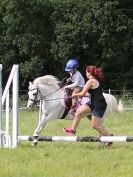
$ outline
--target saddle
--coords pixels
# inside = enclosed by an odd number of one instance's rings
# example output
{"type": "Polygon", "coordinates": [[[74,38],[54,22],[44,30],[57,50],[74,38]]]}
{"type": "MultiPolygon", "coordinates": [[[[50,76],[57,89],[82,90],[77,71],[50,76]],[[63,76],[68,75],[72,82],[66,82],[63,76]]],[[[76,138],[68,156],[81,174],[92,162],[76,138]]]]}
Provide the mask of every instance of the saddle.
{"type": "MultiPolygon", "coordinates": [[[[64,119],[70,110],[72,106],[72,96],[71,98],[72,94],[72,90],[67,88],[62,90],[64,90],[64,97],[63,95],[64,99],[63,101],[64,101],[65,110],[61,118],[62,119],[64,119]]],[[[89,95],[86,95],[89,97],[85,97],[78,99],[77,103],[77,107],[81,104],[85,104],[86,103],[90,100],[89,95]]],[[[69,77],[65,77],[61,83],[60,86],[60,88],[62,88],[66,85],[68,85],[72,83],[68,78],[69,77]]]]}
{"type": "Polygon", "coordinates": [[[65,110],[61,118],[62,119],[64,119],[70,110],[72,106],[72,97],[71,99],[72,94],[72,90],[67,88],[65,89],[64,90],[64,100],[65,110]]]}
{"type": "Polygon", "coordinates": [[[64,99],[64,103],[67,109],[70,109],[72,105],[72,96],[71,98],[72,94],[72,90],[67,88],[65,89],[64,90],[64,96],[65,94],[64,99]]]}
{"type": "MultiPolygon", "coordinates": [[[[72,105],[72,97],[71,99],[72,94],[72,90],[67,88],[62,90],[64,91],[64,99],[63,101],[64,101],[65,110],[61,118],[62,119],[64,119],[70,110],[72,105]]],[[[60,88],[62,88],[66,85],[72,84],[70,82],[70,80],[68,83],[68,77],[65,77],[60,84],[60,88]]]]}

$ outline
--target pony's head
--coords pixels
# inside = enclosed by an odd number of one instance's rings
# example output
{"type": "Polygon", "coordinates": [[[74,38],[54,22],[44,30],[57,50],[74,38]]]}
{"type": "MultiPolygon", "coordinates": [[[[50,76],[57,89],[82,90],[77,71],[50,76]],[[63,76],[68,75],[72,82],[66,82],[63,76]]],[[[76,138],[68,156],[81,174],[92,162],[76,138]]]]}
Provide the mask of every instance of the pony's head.
{"type": "Polygon", "coordinates": [[[40,97],[45,97],[51,93],[53,93],[53,89],[54,91],[59,89],[59,80],[55,77],[51,75],[47,75],[45,76],[36,78],[33,83],[31,82],[29,82],[29,85],[28,98],[29,96],[27,106],[29,108],[34,104],[35,104],[39,101],[40,97]],[[50,93],[48,93],[46,92],[50,92],[50,93]]]}
{"type": "Polygon", "coordinates": [[[37,102],[38,89],[37,85],[31,82],[29,82],[29,88],[28,95],[28,99],[27,108],[33,107],[31,106],[37,102]]]}

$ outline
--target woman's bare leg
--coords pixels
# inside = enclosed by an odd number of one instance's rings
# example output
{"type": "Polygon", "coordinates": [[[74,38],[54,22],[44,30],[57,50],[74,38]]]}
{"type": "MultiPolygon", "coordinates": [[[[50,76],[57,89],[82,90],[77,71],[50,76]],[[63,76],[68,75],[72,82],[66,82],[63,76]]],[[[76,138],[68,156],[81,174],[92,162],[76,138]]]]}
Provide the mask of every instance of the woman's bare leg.
{"type": "Polygon", "coordinates": [[[72,130],[76,131],[76,127],[77,128],[80,121],[83,116],[83,115],[87,114],[91,112],[90,108],[86,105],[81,105],[77,110],[75,114],[75,115],[72,126],[72,130]]]}
{"type": "Polygon", "coordinates": [[[102,119],[98,117],[94,116],[92,116],[91,120],[91,124],[93,128],[95,128],[98,132],[104,136],[108,136],[111,134],[103,127],[102,123],[102,119]]]}

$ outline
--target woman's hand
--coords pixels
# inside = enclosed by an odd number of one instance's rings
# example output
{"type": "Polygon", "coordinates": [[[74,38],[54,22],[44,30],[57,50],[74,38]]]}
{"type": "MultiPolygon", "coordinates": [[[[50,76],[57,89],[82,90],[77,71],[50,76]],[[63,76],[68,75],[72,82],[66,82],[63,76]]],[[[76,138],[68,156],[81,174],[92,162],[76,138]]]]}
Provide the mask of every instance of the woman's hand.
{"type": "Polygon", "coordinates": [[[77,94],[73,93],[72,96],[72,98],[74,98],[78,97],[77,94]]]}

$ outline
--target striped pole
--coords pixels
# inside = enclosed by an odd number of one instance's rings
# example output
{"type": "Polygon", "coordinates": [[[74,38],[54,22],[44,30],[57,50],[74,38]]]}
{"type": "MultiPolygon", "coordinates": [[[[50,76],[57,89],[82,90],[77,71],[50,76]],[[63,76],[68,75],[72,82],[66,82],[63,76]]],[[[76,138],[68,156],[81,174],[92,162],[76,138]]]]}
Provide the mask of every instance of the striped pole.
{"type": "MultiPolygon", "coordinates": [[[[77,136],[39,136],[37,139],[37,141],[63,141],[78,142],[133,142],[133,136],[103,136],[99,137],[93,136],[85,136],[81,137],[77,136]]],[[[32,141],[34,140],[33,136],[18,136],[18,141],[32,141]]]]}

